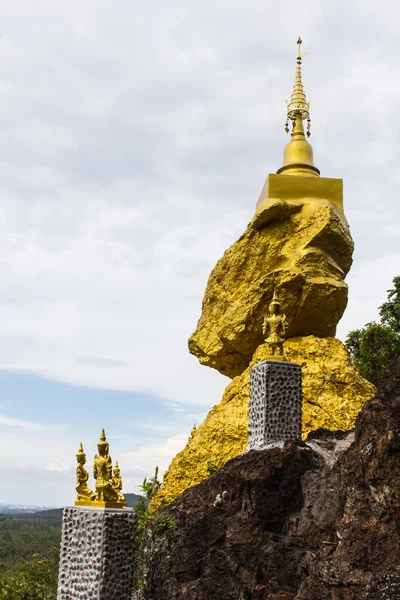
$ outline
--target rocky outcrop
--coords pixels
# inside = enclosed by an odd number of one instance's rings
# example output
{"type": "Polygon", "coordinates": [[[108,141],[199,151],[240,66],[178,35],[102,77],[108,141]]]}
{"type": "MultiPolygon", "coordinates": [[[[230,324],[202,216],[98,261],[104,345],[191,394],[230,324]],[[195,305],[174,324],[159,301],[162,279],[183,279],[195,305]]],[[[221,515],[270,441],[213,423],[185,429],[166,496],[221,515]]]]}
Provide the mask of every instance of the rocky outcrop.
{"type": "Polygon", "coordinates": [[[400,600],[400,361],[399,357],[375,397],[366,404],[358,418],[355,433],[320,430],[311,434],[306,442],[289,443],[282,447],[250,452],[227,462],[216,474],[180,495],[149,522],[145,536],[140,597],[144,600],[169,599],[217,600],[400,600]]]}
{"type": "MultiPolygon", "coordinates": [[[[287,360],[298,363],[302,367],[303,383],[303,434],[305,438],[311,431],[319,428],[349,430],[354,426],[357,415],[366,401],[373,396],[375,390],[374,386],[362,378],[354,367],[347,351],[341,342],[334,338],[320,338],[310,336],[303,338],[291,338],[284,343],[287,360]]],[[[188,441],[187,445],[174,459],[164,477],[164,485],[152,503],[154,508],[165,502],[169,502],[187,488],[200,482],[206,477],[208,460],[220,467],[228,460],[242,453],[247,445],[250,370],[253,365],[268,358],[268,348],[262,344],[255,353],[249,366],[242,375],[235,377],[227,388],[220,403],[211,410],[203,422],[188,441]]]]}
{"type": "MultiPolygon", "coordinates": [[[[170,501],[186,488],[201,481],[206,475],[206,468],[209,461],[221,466],[229,459],[240,454],[246,445],[249,396],[249,371],[252,364],[267,358],[262,333],[262,322],[275,289],[289,323],[285,348],[286,358],[303,366],[303,435],[317,428],[348,429],[353,428],[356,416],[366,400],[372,396],[375,388],[362,378],[352,364],[342,343],[333,337],[347,303],[347,285],[343,282],[352,262],[353,243],[341,204],[327,199],[311,197],[312,178],[274,175],[274,182],[285,182],[300,193],[310,193],[307,197],[283,200],[264,196],[255,216],[243,235],[227,250],[210,275],[202,306],[202,313],[195,331],[189,341],[189,350],[203,363],[234,379],[226,389],[220,404],[214,407],[189,441],[185,449],[174,458],[165,476],[163,489],[153,501],[154,506],[170,501]]],[[[329,197],[329,180],[320,181],[329,197]]]]}
{"type": "Polygon", "coordinates": [[[354,444],[344,455],[337,470],[340,474],[345,502],[343,513],[337,529],[337,543],[331,552],[320,551],[314,555],[309,554],[307,558],[307,568],[309,575],[300,589],[297,600],[400,600],[400,356],[389,370],[375,398],[367,403],[357,421],[354,444]]]}
{"type": "Polygon", "coordinates": [[[256,215],[242,236],[228,249],[212,271],[203,300],[202,313],[195,331],[189,341],[190,352],[199,358],[201,363],[215,368],[225,375],[232,377],[239,375],[247,368],[256,349],[262,342],[262,322],[274,290],[278,290],[279,298],[289,322],[288,337],[313,335],[319,337],[330,337],[335,335],[337,325],[347,304],[347,285],[343,282],[352,262],[353,244],[347,223],[330,200],[304,198],[290,201],[272,199],[261,212],[256,215]]]}

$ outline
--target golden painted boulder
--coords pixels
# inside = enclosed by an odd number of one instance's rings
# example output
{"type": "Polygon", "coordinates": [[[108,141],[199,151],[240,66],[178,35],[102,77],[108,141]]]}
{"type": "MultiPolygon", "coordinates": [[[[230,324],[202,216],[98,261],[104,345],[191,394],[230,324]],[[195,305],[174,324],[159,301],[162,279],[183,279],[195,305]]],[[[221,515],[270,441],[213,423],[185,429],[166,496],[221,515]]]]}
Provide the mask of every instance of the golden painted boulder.
{"type": "MultiPolygon", "coordinates": [[[[347,430],[353,428],[357,415],[366,401],[374,395],[376,388],[362,377],[354,366],[344,345],[336,337],[320,338],[313,336],[289,338],[284,344],[285,355],[289,361],[298,363],[302,367],[303,387],[303,437],[307,437],[310,432],[320,428],[335,430],[347,430]]],[[[227,387],[220,403],[213,407],[201,425],[193,433],[186,446],[173,460],[164,477],[163,486],[151,505],[155,508],[164,502],[169,502],[187,488],[202,481],[207,475],[208,460],[219,467],[243,452],[247,444],[250,370],[252,366],[268,358],[269,350],[263,343],[256,351],[247,369],[239,376],[235,377],[227,387]]]]}
{"type": "Polygon", "coordinates": [[[229,248],[217,263],[209,278],[202,306],[202,313],[196,328],[189,341],[189,350],[205,365],[215,368],[231,378],[240,374],[247,368],[256,349],[262,342],[262,322],[274,290],[277,289],[282,308],[289,321],[288,337],[313,335],[319,337],[330,337],[335,335],[337,325],[347,305],[347,286],[344,279],[352,263],[353,243],[347,223],[342,213],[333,202],[320,198],[306,198],[291,200],[281,200],[271,198],[262,208],[253,219],[242,236],[229,248]]]}

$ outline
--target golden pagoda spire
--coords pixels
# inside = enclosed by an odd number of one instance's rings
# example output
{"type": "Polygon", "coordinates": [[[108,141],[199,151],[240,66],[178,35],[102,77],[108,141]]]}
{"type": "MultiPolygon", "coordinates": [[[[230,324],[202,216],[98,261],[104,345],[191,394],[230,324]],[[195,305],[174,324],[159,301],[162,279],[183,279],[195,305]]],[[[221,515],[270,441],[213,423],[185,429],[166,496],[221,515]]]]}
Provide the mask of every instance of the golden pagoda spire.
{"type": "Polygon", "coordinates": [[[319,176],[320,172],[314,165],[312,148],[306,139],[303,125],[303,121],[307,119],[307,136],[310,137],[310,131],[311,123],[309,111],[310,103],[307,101],[302,82],[301,65],[302,59],[307,53],[301,53],[301,47],[302,41],[299,36],[297,43],[298,49],[296,72],[294,85],[290,100],[287,104],[287,120],[285,125],[285,129],[288,134],[289,130],[289,119],[293,124],[291,139],[285,148],[283,165],[277,172],[278,174],[308,176],[319,176]]]}
{"type": "Polygon", "coordinates": [[[311,136],[310,133],[311,122],[309,114],[310,103],[307,101],[303,86],[301,72],[301,64],[302,58],[308,53],[301,53],[301,47],[302,41],[299,36],[297,43],[298,47],[298,51],[295,82],[290,100],[287,104],[287,120],[285,125],[285,129],[287,133],[289,132],[288,121],[290,119],[295,122],[296,115],[299,114],[303,120],[307,120],[308,124],[307,129],[307,137],[311,136]]]}

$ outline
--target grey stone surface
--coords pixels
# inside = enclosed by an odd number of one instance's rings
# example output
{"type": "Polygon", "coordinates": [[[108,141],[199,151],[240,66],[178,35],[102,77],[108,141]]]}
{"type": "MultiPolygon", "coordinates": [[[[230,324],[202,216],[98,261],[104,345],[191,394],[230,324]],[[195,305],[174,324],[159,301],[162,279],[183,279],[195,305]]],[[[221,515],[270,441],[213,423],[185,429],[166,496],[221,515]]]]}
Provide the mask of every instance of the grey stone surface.
{"type": "Polygon", "coordinates": [[[134,542],[136,523],[136,516],[133,509],[99,509],[88,507],[68,507],[64,509],[63,518],[59,578],[57,600],[130,600],[132,593],[134,542]]]}
{"type": "Polygon", "coordinates": [[[302,389],[301,368],[298,364],[283,361],[267,360],[256,365],[251,369],[250,378],[250,398],[248,427],[249,431],[248,445],[246,451],[253,449],[263,449],[269,445],[288,440],[301,439],[302,397],[302,389]]]}

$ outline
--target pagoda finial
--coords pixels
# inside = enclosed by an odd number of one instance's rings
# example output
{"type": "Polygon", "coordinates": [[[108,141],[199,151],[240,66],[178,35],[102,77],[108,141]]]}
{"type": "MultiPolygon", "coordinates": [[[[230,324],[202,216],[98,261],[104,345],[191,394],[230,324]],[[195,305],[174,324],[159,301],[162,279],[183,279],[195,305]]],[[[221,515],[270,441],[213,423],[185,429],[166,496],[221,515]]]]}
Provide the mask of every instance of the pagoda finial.
{"type": "Polygon", "coordinates": [[[310,137],[310,132],[311,122],[309,113],[310,103],[307,101],[303,86],[301,72],[301,66],[302,58],[308,53],[301,53],[301,48],[302,40],[300,36],[297,41],[298,50],[296,72],[294,85],[290,100],[287,104],[287,120],[285,125],[285,129],[288,134],[289,130],[289,126],[288,123],[289,119],[293,121],[293,127],[295,124],[297,114],[301,117],[301,120],[307,120],[308,123],[307,128],[307,136],[310,137]]]}
{"type": "Polygon", "coordinates": [[[283,165],[277,172],[279,174],[314,177],[318,177],[320,174],[319,169],[316,168],[313,161],[313,150],[306,138],[302,121],[307,120],[307,137],[310,137],[310,128],[311,124],[309,111],[310,105],[306,98],[303,86],[301,72],[301,64],[302,58],[307,54],[301,52],[301,47],[302,41],[300,36],[297,41],[298,50],[297,57],[296,75],[293,90],[289,102],[287,102],[287,118],[285,126],[286,133],[289,133],[289,120],[291,120],[293,125],[291,135],[291,139],[285,147],[283,165]]]}

